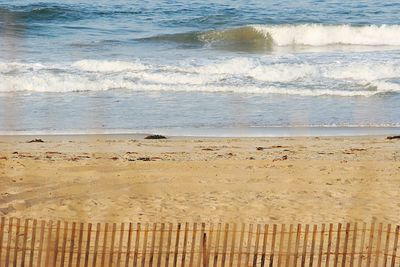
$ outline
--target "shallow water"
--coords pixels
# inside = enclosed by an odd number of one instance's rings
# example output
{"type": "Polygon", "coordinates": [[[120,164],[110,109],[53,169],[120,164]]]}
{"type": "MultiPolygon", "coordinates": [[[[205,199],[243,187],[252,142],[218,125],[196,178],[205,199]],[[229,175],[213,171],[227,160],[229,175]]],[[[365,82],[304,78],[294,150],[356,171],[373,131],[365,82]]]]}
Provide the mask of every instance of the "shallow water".
{"type": "Polygon", "coordinates": [[[270,127],[344,126],[359,127],[400,127],[400,3],[396,1],[291,1],[224,1],[141,1],[133,4],[128,1],[65,1],[61,4],[48,1],[0,1],[0,132],[69,132],[102,131],[134,132],[154,130],[177,134],[190,129],[230,129],[262,129],[270,127]]]}

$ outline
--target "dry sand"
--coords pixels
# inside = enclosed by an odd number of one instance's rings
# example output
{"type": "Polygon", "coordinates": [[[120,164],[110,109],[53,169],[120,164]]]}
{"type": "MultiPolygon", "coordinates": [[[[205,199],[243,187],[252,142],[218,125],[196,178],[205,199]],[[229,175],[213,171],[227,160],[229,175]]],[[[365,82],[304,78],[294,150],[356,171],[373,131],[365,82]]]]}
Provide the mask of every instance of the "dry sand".
{"type": "Polygon", "coordinates": [[[206,221],[279,223],[284,222],[305,223],[369,221],[374,220],[399,223],[400,215],[400,140],[388,140],[384,137],[268,138],[224,138],[218,139],[196,138],[186,138],[162,140],[143,140],[142,136],[107,135],[99,136],[40,136],[0,137],[0,215],[28,218],[62,219],[97,222],[146,221],[206,221]],[[26,143],[33,138],[42,138],[44,142],[26,143]]]}

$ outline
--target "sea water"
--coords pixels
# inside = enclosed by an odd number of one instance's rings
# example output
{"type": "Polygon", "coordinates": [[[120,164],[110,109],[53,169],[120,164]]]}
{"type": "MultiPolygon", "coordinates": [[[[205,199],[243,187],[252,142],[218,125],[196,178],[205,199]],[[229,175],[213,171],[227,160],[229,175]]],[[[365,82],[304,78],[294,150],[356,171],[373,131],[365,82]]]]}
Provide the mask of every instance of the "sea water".
{"type": "Polygon", "coordinates": [[[288,135],[292,134],[319,135],[324,134],[323,128],[332,134],[375,134],[397,133],[400,126],[400,1],[319,1],[315,0],[283,1],[238,0],[200,1],[98,1],[0,1],[0,133],[117,133],[156,132],[174,135],[288,135]]]}

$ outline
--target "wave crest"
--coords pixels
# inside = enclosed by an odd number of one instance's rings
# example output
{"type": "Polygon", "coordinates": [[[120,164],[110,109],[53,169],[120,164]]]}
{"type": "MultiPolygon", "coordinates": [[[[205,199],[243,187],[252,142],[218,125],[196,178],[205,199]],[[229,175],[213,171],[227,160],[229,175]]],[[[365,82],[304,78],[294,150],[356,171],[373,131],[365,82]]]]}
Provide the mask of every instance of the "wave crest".
{"type": "Polygon", "coordinates": [[[337,45],[357,45],[374,46],[379,45],[396,46],[400,46],[400,25],[374,25],[362,26],[338,25],[304,24],[306,25],[289,25],[271,26],[255,25],[253,28],[264,35],[266,39],[272,38],[274,44],[281,46],[294,45],[292,44],[314,46],[337,45]]]}
{"type": "Polygon", "coordinates": [[[267,32],[263,32],[252,26],[243,27],[230,29],[218,31],[210,31],[203,33],[201,33],[198,37],[199,40],[205,43],[214,43],[218,42],[227,43],[234,43],[244,45],[250,45],[256,48],[271,48],[273,41],[273,37],[267,32]]]}
{"type": "Polygon", "coordinates": [[[291,46],[295,45],[304,46],[356,45],[359,46],[400,46],[400,25],[368,25],[364,26],[342,25],[302,24],[298,25],[250,25],[242,27],[211,31],[173,34],[157,36],[143,39],[145,40],[162,41],[169,41],[181,43],[196,43],[211,44],[217,46],[248,46],[248,48],[259,48],[270,49],[274,46],[291,46]]]}

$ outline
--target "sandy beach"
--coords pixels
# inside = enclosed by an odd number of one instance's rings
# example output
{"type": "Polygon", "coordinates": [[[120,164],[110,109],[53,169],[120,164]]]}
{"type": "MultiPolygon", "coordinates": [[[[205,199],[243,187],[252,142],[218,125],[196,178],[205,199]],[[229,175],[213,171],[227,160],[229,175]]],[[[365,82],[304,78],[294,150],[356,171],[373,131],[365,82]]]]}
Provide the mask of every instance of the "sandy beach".
{"type": "Polygon", "coordinates": [[[0,136],[0,216],[28,218],[64,219],[81,221],[104,222],[138,221],[145,222],[205,221],[281,223],[285,222],[312,223],[369,221],[398,222],[400,218],[400,188],[396,185],[400,184],[400,140],[387,140],[385,136],[374,137],[244,138],[170,138],[166,140],[144,140],[144,136],[122,135],[87,135],[80,136],[0,136]],[[39,138],[44,142],[28,142],[39,138]]]}

